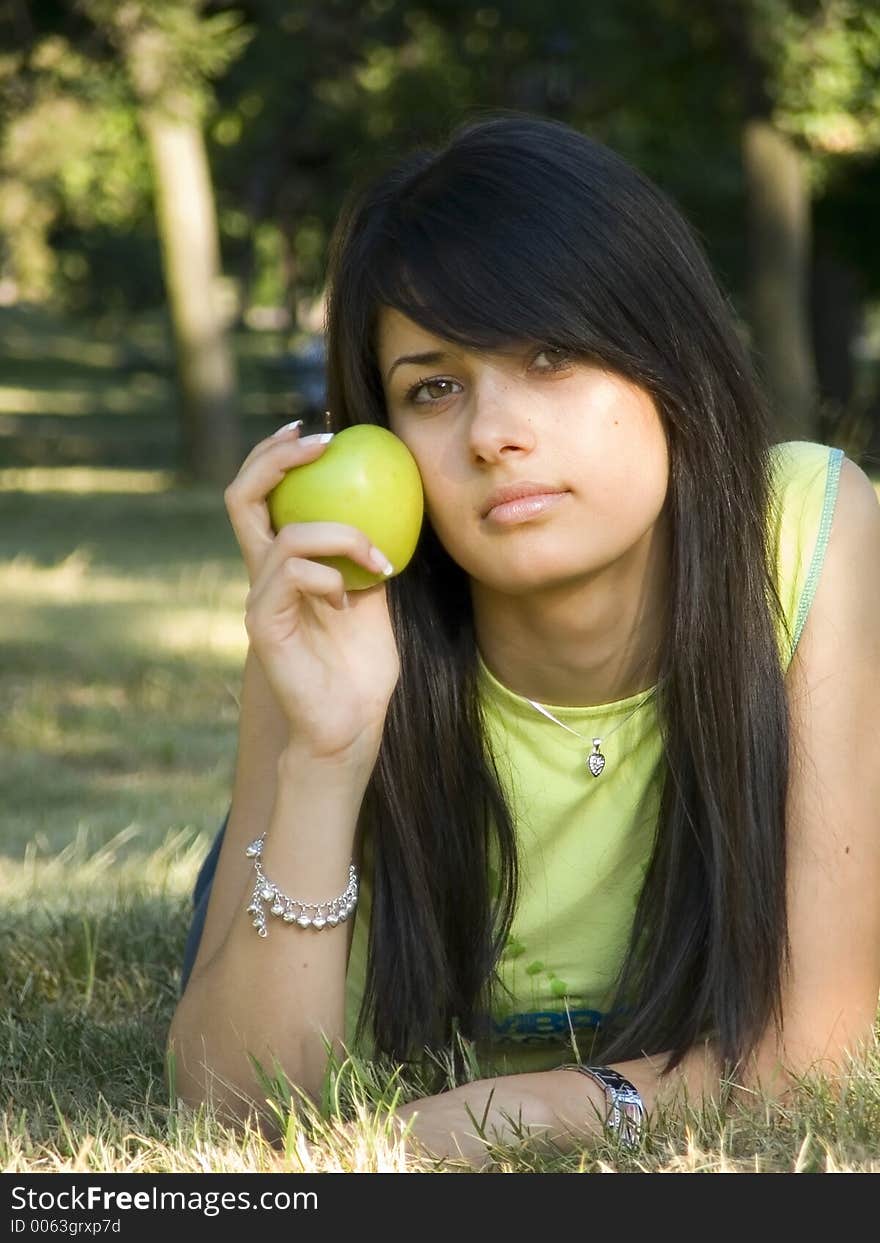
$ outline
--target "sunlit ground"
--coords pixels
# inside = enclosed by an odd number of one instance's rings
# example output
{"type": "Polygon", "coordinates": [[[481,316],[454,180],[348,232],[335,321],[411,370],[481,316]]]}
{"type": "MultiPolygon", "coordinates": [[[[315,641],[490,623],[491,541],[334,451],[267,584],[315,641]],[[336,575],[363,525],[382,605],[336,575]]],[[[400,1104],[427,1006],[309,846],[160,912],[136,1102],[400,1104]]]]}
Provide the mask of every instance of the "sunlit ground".
{"type": "MultiPolygon", "coordinates": [[[[0,470],[0,875],[0,940],[5,968],[0,990],[0,1027],[4,1088],[11,1106],[0,1118],[0,1164],[5,1170],[181,1171],[286,1169],[414,1169],[373,1124],[353,1134],[331,1130],[312,1148],[295,1127],[281,1154],[256,1137],[234,1138],[211,1118],[173,1109],[164,1084],[163,1044],[176,999],[192,881],[229,804],[234,768],[241,674],[247,642],[242,619],[247,579],[218,488],[175,488],[171,469],[14,465],[7,456],[0,470]]],[[[840,1107],[816,1092],[796,1111],[768,1117],[766,1125],[671,1124],[629,1163],[606,1145],[566,1160],[501,1159],[495,1169],[880,1170],[880,1068],[873,1066],[840,1107]]],[[[119,379],[119,341],[78,335],[66,325],[3,311],[5,357],[0,362],[0,447],[24,421],[53,413],[83,426],[103,410],[105,423],[134,431],[151,402],[164,403],[165,375],[139,372],[119,379]]],[[[278,341],[256,334],[241,358],[247,387],[276,356],[278,341]]],[[[161,362],[164,333],[155,322],[140,333],[137,350],[161,362]]],[[[273,407],[272,389],[256,386],[244,405],[273,407]]],[[[388,1084],[359,1067],[377,1103],[388,1084]]]]}
{"type": "MultiPolygon", "coordinates": [[[[0,466],[21,462],[58,461],[113,461],[100,453],[112,441],[114,451],[140,454],[143,465],[166,465],[155,456],[172,459],[179,434],[173,359],[167,326],[161,315],[144,314],[123,322],[114,319],[82,324],[37,307],[0,307],[0,338],[4,342],[0,363],[0,466]]],[[[253,420],[254,441],[268,430],[268,425],[302,413],[289,370],[282,363],[283,356],[304,338],[297,333],[237,331],[231,335],[240,390],[239,410],[243,418],[253,420]]]]}
{"type": "Polygon", "coordinates": [[[6,853],[18,858],[28,841],[49,850],[61,849],[84,824],[97,844],[136,824],[141,835],[138,850],[150,851],[170,830],[186,825],[209,832],[225,814],[233,765],[240,673],[247,645],[242,616],[247,577],[220,496],[212,489],[169,492],[163,473],[73,469],[6,471],[0,484],[0,644],[5,655],[0,676],[0,794],[0,840],[6,853]]]}
{"type": "Polygon", "coordinates": [[[0,492],[16,491],[32,493],[49,493],[58,492],[82,494],[116,493],[122,495],[171,491],[173,484],[173,472],[157,470],[98,469],[90,466],[70,466],[66,467],[12,467],[0,470],[0,492]]]}
{"type": "MultiPolygon", "coordinates": [[[[337,1121],[295,1113],[282,1151],[256,1136],[234,1137],[210,1115],[173,1107],[164,1082],[164,1044],[179,988],[179,973],[195,875],[227,808],[233,776],[240,681],[247,640],[241,619],[247,579],[221,498],[214,489],[172,490],[162,472],[67,469],[6,470],[0,480],[0,756],[0,939],[5,967],[0,992],[0,1038],[4,1052],[4,1089],[14,1105],[0,1120],[0,1162],[6,1171],[403,1171],[430,1168],[404,1153],[381,1121],[381,1109],[395,1085],[386,1072],[354,1061],[347,1072],[337,1121]]],[[[566,1155],[494,1148],[492,1171],[606,1171],[880,1170],[880,1065],[861,1070],[844,1102],[835,1103],[820,1084],[795,1107],[725,1123],[712,1114],[657,1121],[643,1150],[632,1157],[603,1141],[566,1155]]],[[[402,1100],[426,1094],[414,1080],[404,1080],[402,1100]]]]}

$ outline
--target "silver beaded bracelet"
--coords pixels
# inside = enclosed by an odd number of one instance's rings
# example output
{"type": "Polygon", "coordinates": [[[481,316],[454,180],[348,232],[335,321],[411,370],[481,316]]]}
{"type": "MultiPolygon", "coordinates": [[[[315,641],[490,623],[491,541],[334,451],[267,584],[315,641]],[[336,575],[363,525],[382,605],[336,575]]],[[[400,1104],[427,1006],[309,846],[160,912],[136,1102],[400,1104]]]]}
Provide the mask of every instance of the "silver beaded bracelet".
{"type": "Polygon", "coordinates": [[[262,938],[267,936],[266,905],[272,915],[280,917],[283,922],[304,928],[311,927],[320,930],[326,927],[334,927],[346,920],[356,907],[358,894],[358,879],[354,863],[349,866],[349,882],[342,894],[331,900],[317,904],[304,902],[288,896],[265,876],[261,863],[265,832],[246,848],[245,854],[253,860],[257,879],[250,905],[246,909],[252,917],[252,923],[262,938]],[[314,911],[315,915],[308,915],[307,911],[314,911]]]}

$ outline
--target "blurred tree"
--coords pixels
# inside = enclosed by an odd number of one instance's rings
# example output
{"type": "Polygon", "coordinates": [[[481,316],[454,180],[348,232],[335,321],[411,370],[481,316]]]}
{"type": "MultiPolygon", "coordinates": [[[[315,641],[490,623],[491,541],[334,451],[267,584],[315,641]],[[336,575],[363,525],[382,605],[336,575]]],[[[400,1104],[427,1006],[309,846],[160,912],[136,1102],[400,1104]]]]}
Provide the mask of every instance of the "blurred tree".
{"type": "Polygon", "coordinates": [[[831,182],[842,155],[859,158],[880,151],[880,11],[850,0],[721,0],[717,7],[721,34],[728,40],[739,82],[743,118],[742,145],[750,244],[750,315],[754,346],[776,409],[780,434],[785,438],[823,438],[831,429],[824,420],[820,382],[848,398],[851,392],[851,345],[859,324],[860,294],[864,287],[856,272],[813,238],[813,202],[831,182]]]}
{"type": "MultiPolygon", "coordinates": [[[[75,308],[89,302],[88,285],[93,281],[97,300],[118,312],[122,305],[111,306],[121,283],[116,272],[113,283],[96,282],[89,262],[73,240],[67,249],[62,238],[81,239],[94,233],[129,238],[133,242],[127,272],[142,238],[148,264],[154,263],[149,163],[127,85],[113,62],[96,60],[89,52],[89,23],[48,3],[33,7],[20,3],[12,7],[18,19],[19,47],[5,39],[7,50],[0,54],[0,274],[13,281],[25,301],[66,300],[75,308]]],[[[154,306],[162,289],[154,283],[147,294],[154,306]]]]}
{"type": "Polygon", "coordinates": [[[207,15],[205,0],[123,0],[80,0],[80,7],[118,53],[137,104],[138,117],[147,140],[152,167],[157,219],[182,402],[183,477],[226,485],[235,475],[241,462],[234,363],[220,291],[220,261],[213,190],[202,130],[208,96],[206,81],[222,73],[245,46],[249,36],[236,12],[207,15]]]}
{"type": "MultiPolygon", "coordinates": [[[[847,358],[862,299],[880,284],[880,254],[851,234],[854,210],[871,234],[869,203],[877,159],[877,9],[842,0],[623,0],[611,5],[584,5],[574,0],[498,0],[477,7],[459,0],[263,0],[163,0],[154,4],[85,0],[77,6],[18,1],[28,56],[0,57],[0,94],[15,103],[0,152],[0,176],[11,177],[0,213],[15,216],[15,262],[24,269],[30,240],[34,281],[48,283],[60,261],[66,291],[94,289],[99,299],[150,297],[151,190],[159,143],[143,143],[154,87],[141,81],[124,32],[132,26],[164,41],[160,95],[170,83],[168,108],[183,108],[190,134],[204,134],[214,183],[224,268],[234,276],[238,319],[250,324],[252,307],[273,307],[272,320],[286,336],[321,293],[327,241],[343,194],[413,145],[441,141],[456,121],[506,107],[559,117],[615,148],[661,184],[692,221],[725,285],[771,391],[783,435],[817,435],[816,388],[853,393],[847,358]],[[104,287],[101,274],[115,272],[122,253],[131,272],[142,262],[143,279],[104,287]]],[[[167,217],[156,176],[157,227],[167,217]]],[[[196,170],[204,156],[193,154],[183,172],[196,170]]]]}

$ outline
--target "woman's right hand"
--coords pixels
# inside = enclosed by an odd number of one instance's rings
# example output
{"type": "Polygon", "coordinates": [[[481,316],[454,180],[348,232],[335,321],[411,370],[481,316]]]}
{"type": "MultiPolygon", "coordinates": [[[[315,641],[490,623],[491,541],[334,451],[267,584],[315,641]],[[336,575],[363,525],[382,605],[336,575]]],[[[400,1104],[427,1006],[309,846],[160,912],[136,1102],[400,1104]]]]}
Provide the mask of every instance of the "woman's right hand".
{"type": "Polygon", "coordinates": [[[223,498],[249,574],[250,588],[245,604],[245,624],[250,642],[290,727],[291,739],[317,758],[375,760],[389,701],[400,675],[399,656],[390,620],[385,582],[346,595],[341,572],[311,559],[320,556],[346,556],[375,573],[380,572],[372,558],[373,548],[367,536],[355,526],[331,522],[289,523],[274,535],[265,497],[288,471],[318,458],[326,446],[311,436],[301,441],[297,429],[267,438],[252,449],[223,498]]]}

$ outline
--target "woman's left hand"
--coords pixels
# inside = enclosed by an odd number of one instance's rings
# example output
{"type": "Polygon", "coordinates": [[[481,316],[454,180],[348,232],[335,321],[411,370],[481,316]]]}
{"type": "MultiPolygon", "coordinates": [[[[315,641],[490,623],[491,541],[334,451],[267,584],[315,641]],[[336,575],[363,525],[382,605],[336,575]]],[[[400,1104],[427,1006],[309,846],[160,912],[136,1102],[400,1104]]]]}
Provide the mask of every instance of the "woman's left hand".
{"type": "Polygon", "coordinates": [[[524,1144],[558,1152],[567,1151],[576,1141],[575,1135],[561,1122],[561,1112],[572,1112],[587,1119],[581,1136],[603,1130],[590,1115],[604,1116],[604,1092],[582,1078],[577,1085],[549,1071],[476,1080],[439,1094],[414,1100],[398,1108],[394,1120],[398,1135],[411,1122],[404,1149],[414,1157],[439,1160],[483,1171],[502,1158],[491,1156],[490,1147],[517,1148],[524,1144]]]}
{"type": "MultiPolygon", "coordinates": [[[[404,1156],[421,1167],[438,1161],[476,1171],[489,1169],[499,1158],[491,1156],[490,1147],[515,1148],[527,1143],[563,1153],[590,1134],[602,1133],[605,1104],[603,1090],[582,1076],[560,1076],[550,1071],[475,1080],[436,1095],[416,1099],[397,1107],[389,1120],[386,1115],[374,1115],[379,1127],[385,1126],[402,1145],[404,1156]],[[565,1114],[578,1116],[580,1123],[570,1129],[562,1119],[565,1114]]],[[[342,1131],[356,1143],[363,1134],[363,1121],[347,1123],[342,1131]]]]}
{"type": "MultiPolygon", "coordinates": [[[[462,1099],[458,1094],[459,1088],[438,1095],[417,1099],[399,1107],[395,1112],[393,1121],[398,1134],[402,1135],[406,1126],[410,1124],[404,1143],[406,1152],[417,1160],[441,1160],[456,1164],[464,1164],[472,1170],[480,1170],[493,1163],[486,1144],[478,1135],[477,1128],[481,1120],[477,1115],[475,1123],[469,1115],[462,1099]]],[[[492,1138],[487,1130],[487,1139],[492,1138]]]]}
{"type": "Polygon", "coordinates": [[[368,1150],[375,1150],[384,1169],[386,1161],[400,1171],[417,1166],[419,1172],[430,1172],[431,1164],[439,1161],[455,1163],[476,1170],[487,1164],[487,1151],[476,1135],[475,1129],[461,1109],[445,1099],[447,1095],[421,1098],[397,1107],[390,1119],[384,1111],[377,1111],[366,1118],[334,1123],[330,1142],[302,1140],[312,1168],[325,1169],[330,1151],[340,1145],[348,1160],[364,1161],[357,1153],[364,1148],[366,1128],[375,1128],[379,1136],[377,1143],[368,1143],[368,1150]],[[467,1132],[462,1127],[463,1121],[468,1123],[467,1132]]]}

